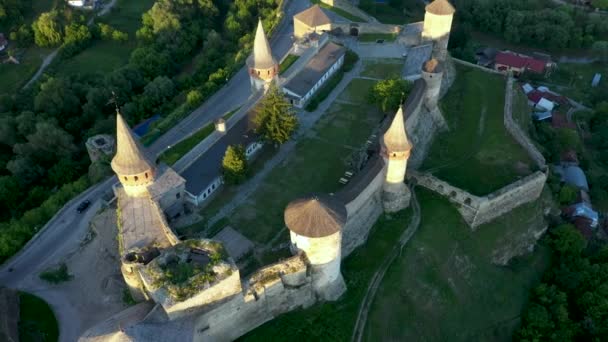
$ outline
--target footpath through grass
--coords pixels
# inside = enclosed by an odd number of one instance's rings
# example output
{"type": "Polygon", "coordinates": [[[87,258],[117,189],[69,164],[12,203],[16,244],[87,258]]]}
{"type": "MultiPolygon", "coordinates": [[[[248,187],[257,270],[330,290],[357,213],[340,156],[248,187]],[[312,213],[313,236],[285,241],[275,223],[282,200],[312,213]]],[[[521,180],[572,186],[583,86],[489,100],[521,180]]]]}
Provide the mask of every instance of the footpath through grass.
{"type": "Polygon", "coordinates": [[[411,219],[412,211],[408,209],[394,215],[381,217],[373,227],[366,244],[354,251],[350,256],[343,260],[341,268],[347,287],[347,292],[338,301],[321,303],[304,310],[299,310],[284,314],[265,324],[242,337],[239,341],[349,341],[355,324],[360,304],[373,274],[396,243],[399,237],[408,225],[411,219]]]}
{"type": "Polygon", "coordinates": [[[531,254],[518,258],[508,266],[503,267],[492,264],[492,257],[498,252],[518,244],[521,236],[532,226],[542,225],[542,207],[536,203],[528,204],[491,223],[479,227],[478,231],[473,233],[453,206],[444,198],[427,190],[416,188],[421,207],[421,227],[405,247],[402,254],[388,271],[378,291],[370,312],[365,334],[366,341],[511,341],[511,336],[519,321],[519,316],[527,301],[529,289],[537,285],[549,262],[549,249],[541,245],[531,254]]]}
{"type": "Polygon", "coordinates": [[[58,323],[52,310],[46,302],[38,297],[21,291],[19,294],[20,305],[19,322],[19,341],[24,342],[53,342],[58,340],[59,332],[58,323]]]}
{"type": "MultiPolygon", "coordinates": [[[[477,195],[486,195],[511,183],[535,170],[535,166],[525,151],[511,136],[504,127],[504,102],[506,81],[502,76],[488,73],[472,68],[456,65],[457,77],[454,83],[441,103],[441,108],[450,129],[449,132],[438,135],[430,150],[429,154],[423,165],[422,170],[428,170],[441,179],[477,195]]],[[[515,104],[514,111],[522,109],[515,104]]],[[[514,113],[515,118],[520,114],[514,113]]]]}

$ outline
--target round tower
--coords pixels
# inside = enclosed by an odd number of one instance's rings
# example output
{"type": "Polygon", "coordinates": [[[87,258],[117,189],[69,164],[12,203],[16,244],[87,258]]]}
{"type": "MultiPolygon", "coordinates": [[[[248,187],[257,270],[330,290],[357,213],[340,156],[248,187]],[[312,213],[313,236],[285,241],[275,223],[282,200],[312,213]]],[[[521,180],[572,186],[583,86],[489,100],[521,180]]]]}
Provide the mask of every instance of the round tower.
{"type": "Polygon", "coordinates": [[[124,189],[128,196],[137,197],[147,194],[147,186],[153,183],[155,175],[155,165],[147,157],[139,141],[133,134],[121,114],[117,111],[117,137],[116,141],[117,151],[111,162],[111,167],[116,174],[124,189]]]}
{"type": "Polygon", "coordinates": [[[433,41],[433,57],[443,62],[447,55],[448,42],[452,24],[453,16],[455,12],[455,8],[450,4],[448,0],[435,0],[425,7],[425,14],[422,35],[422,41],[433,41]]]}
{"type": "Polygon", "coordinates": [[[411,146],[408,140],[405,127],[405,121],[403,113],[403,107],[400,106],[389,128],[384,135],[382,142],[382,155],[387,166],[386,177],[383,186],[383,192],[382,199],[385,212],[395,212],[407,208],[409,205],[411,193],[404,182],[408,159],[411,151],[411,146]]]}
{"type": "Polygon", "coordinates": [[[440,93],[443,74],[443,66],[436,58],[432,58],[423,65],[422,72],[422,77],[426,83],[427,86],[424,101],[425,105],[429,111],[433,110],[437,105],[439,99],[440,93]]]}
{"type": "Polygon", "coordinates": [[[266,89],[269,84],[278,76],[279,70],[279,65],[276,60],[272,55],[270,45],[266,37],[261,20],[259,20],[258,24],[252,53],[247,60],[247,64],[252,88],[254,92],[266,89]]]}
{"type": "Polygon", "coordinates": [[[290,236],[293,250],[304,252],[311,265],[311,273],[313,289],[318,296],[326,300],[335,300],[345,291],[346,287],[340,271],[341,253],[341,231],[347,219],[347,213],[345,205],[335,197],[323,194],[313,194],[290,202],[284,212],[285,223],[290,231],[290,236]]]}

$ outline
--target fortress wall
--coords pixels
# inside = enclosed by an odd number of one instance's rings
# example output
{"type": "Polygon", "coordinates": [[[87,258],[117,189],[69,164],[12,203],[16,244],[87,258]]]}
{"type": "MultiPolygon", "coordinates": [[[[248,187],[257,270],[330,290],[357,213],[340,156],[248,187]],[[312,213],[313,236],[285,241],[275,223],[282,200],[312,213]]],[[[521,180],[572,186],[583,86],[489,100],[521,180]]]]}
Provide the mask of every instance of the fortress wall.
{"type": "Polygon", "coordinates": [[[217,342],[234,340],[277,316],[281,314],[298,308],[311,306],[316,300],[312,287],[311,279],[308,274],[305,256],[300,254],[262,269],[253,274],[249,280],[249,288],[220,306],[199,316],[196,321],[193,341],[217,342]]]}
{"type": "Polygon", "coordinates": [[[512,77],[508,83],[507,81],[507,87],[511,87],[511,91],[506,92],[508,97],[505,101],[504,121],[504,125],[506,129],[510,134],[526,151],[531,158],[541,170],[546,170],[546,161],[543,155],[536,147],[519,125],[514,120],[512,116],[512,77]]]}
{"type": "Polygon", "coordinates": [[[179,241],[178,237],[174,233],[167,222],[166,218],[162,209],[157,201],[151,199],[150,201],[155,210],[152,210],[157,217],[159,223],[160,221],[160,226],[167,238],[172,245],[176,245],[179,241]]]}
{"type": "Polygon", "coordinates": [[[381,157],[377,156],[372,160],[370,160],[357,179],[353,179],[349,184],[351,188],[347,188],[337,195],[345,202],[348,216],[347,221],[343,229],[342,242],[342,258],[346,257],[357,247],[365,243],[372,227],[378,218],[383,212],[381,196],[386,170],[386,166],[381,157]]]}
{"type": "Polygon", "coordinates": [[[422,163],[428,152],[437,129],[433,117],[423,106],[424,99],[427,89],[426,83],[423,79],[419,79],[414,82],[414,86],[406,101],[404,108],[406,119],[406,128],[409,139],[413,146],[411,155],[408,161],[408,165],[410,169],[417,169],[422,163]]]}
{"type": "Polygon", "coordinates": [[[536,172],[505,187],[484,197],[481,203],[477,214],[471,226],[474,228],[504,214],[521,205],[537,199],[541,194],[548,175],[540,171],[536,172]]]}

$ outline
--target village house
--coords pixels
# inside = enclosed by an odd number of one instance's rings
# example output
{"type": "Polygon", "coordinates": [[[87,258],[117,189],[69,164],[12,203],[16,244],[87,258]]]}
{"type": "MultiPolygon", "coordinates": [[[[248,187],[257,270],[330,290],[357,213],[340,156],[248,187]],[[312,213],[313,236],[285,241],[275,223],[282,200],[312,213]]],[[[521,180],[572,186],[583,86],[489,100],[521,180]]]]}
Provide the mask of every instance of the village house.
{"type": "Polygon", "coordinates": [[[98,8],[100,4],[98,0],[68,0],[68,5],[69,5],[76,8],[89,9],[94,9],[98,8]]]}
{"type": "Polygon", "coordinates": [[[549,69],[553,67],[553,62],[547,61],[521,54],[519,54],[509,51],[501,51],[496,54],[494,62],[494,69],[501,72],[506,73],[510,71],[513,72],[514,76],[518,76],[526,72],[543,75],[546,74],[549,69]]]}

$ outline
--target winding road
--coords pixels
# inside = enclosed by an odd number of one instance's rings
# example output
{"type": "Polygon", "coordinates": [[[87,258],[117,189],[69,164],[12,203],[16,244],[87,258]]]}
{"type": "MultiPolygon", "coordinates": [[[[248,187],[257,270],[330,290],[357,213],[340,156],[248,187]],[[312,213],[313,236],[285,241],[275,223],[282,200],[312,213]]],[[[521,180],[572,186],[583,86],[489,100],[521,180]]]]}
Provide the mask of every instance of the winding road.
{"type": "Polygon", "coordinates": [[[403,248],[418,229],[421,221],[420,210],[420,206],[417,200],[415,192],[415,186],[411,186],[411,203],[413,210],[413,216],[409,225],[399,238],[399,243],[393,247],[392,251],[384,260],[379,268],[374,274],[369,284],[366,292],[360,306],[351,341],[354,342],[361,342],[366,326],[368,314],[375,297],[377,291],[386,273],[397,257],[401,255],[403,248]]]}

